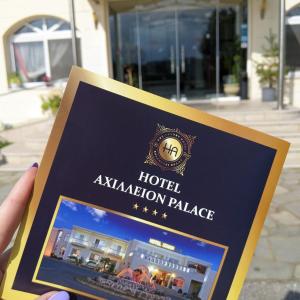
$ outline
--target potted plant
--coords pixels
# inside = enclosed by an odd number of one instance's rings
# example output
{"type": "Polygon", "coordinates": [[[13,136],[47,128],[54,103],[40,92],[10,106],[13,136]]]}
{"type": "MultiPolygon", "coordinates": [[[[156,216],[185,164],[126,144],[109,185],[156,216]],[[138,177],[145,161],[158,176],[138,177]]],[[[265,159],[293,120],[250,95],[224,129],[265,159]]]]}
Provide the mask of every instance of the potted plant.
{"type": "Polygon", "coordinates": [[[22,82],[21,78],[18,73],[13,73],[9,74],[8,78],[9,84],[12,89],[17,89],[21,86],[22,82]]]}
{"type": "Polygon", "coordinates": [[[238,80],[237,79],[235,75],[227,75],[225,78],[224,88],[224,92],[226,96],[233,96],[237,95],[240,89],[238,80]]]}
{"type": "Polygon", "coordinates": [[[241,63],[241,53],[240,42],[239,37],[236,37],[235,41],[232,45],[230,49],[230,47],[226,50],[225,50],[223,59],[224,61],[224,69],[228,70],[229,75],[224,76],[224,84],[223,86],[225,95],[230,96],[237,96],[240,90],[240,85],[241,63]]]}
{"type": "Polygon", "coordinates": [[[263,60],[256,64],[256,72],[259,78],[259,81],[262,86],[262,101],[274,101],[276,98],[276,86],[278,78],[279,64],[279,49],[275,34],[270,29],[269,35],[265,37],[266,42],[266,46],[263,47],[263,60]]]}
{"type": "Polygon", "coordinates": [[[57,112],[60,105],[61,99],[62,99],[62,95],[61,91],[56,91],[54,90],[47,95],[45,96],[46,95],[41,96],[42,102],[42,106],[41,106],[43,111],[46,112],[50,111],[53,116],[55,116],[57,112]]]}
{"type": "Polygon", "coordinates": [[[237,96],[240,90],[240,72],[241,56],[238,54],[236,54],[233,59],[234,61],[234,63],[232,69],[232,74],[225,76],[224,91],[224,93],[228,96],[237,96]]]}

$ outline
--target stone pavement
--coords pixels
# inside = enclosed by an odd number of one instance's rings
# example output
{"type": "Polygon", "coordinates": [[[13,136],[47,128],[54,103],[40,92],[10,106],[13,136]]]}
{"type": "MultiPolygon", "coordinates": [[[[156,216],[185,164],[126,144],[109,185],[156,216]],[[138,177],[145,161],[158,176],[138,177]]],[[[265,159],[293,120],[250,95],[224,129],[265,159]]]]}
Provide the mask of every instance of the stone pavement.
{"type": "MultiPolygon", "coordinates": [[[[284,110],[274,110],[274,103],[251,102],[244,101],[234,104],[220,104],[217,106],[214,104],[196,104],[191,101],[188,104],[196,108],[204,110],[224,118],[281,138],[290,142],[291,146],[285,164],[285,168],[300,168],[300,109],[291,107],[284,110]]],[[[33,160],[39,162],[46,145],[53,123],[54,119],[51,117],[42,121],[33,121],[23,126],[12,128],[8,130],[0,131],[0,138],[11,142],[11,144],[5,147],[0,150],[0,172],[5,171],[24,171],[33,160]]]]}
{"type": "Polygon", "coordinates": [[[285,169],[281,177],[266,220],[247,278],[247,281],[245,285],[240,299],[273,300],[281,299],[288,300],[300,299],[300,169],[285,169]]]}
{"type": "MultiPolygon", "coordinates": [[[[285,169],[282,174],[275,196],[272,202],[266,222],[248,273],[247,279],[240,298],[242,300],[300,300],[300,169],[285,169]]],[[[20,173],[10,172],[0,172],[0,203],[20,175],[20,173]]]]}

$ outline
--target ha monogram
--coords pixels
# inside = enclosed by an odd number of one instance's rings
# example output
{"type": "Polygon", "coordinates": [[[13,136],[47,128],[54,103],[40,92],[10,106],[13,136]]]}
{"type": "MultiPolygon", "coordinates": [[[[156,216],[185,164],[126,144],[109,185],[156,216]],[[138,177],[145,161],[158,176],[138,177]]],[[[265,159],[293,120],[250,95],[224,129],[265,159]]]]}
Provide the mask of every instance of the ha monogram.
{"type": "Polygon", "coordinates": [[[152,139],[149,144],[149,152],[146,158],[145,163],[158,166],[160,169],[174,171],[179,174],[183,175],[188,160],[191,156],[191,148],[194,142],[196,137],[187,134],[182,132],[178,129],[167,128],[163,125],[157,124],[157,128],[153,138],[152,139]]]}

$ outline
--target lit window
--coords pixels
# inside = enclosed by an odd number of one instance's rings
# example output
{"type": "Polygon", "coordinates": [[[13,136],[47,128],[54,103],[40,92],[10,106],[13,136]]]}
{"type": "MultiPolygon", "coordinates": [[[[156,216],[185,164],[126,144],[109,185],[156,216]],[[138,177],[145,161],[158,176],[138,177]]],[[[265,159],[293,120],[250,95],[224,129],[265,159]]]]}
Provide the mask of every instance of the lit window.
{"type": "Polygon", "coordinates": [[[103,248],[107,245],[106,244],[104,240],[96,239],[95,238],[94,247],[97,248],[101,249],[103,248]]]}
{"type": "Polygon", "coordinates": [[[74,256],[78,257],[80,254],[80,250],[76,248],[72,248],[70,255],[70,256],[74,256]]]}
{"type": "Polygon", "coordinates": [[[114,243],[111,247],[112,252],[115,254],[120,254],[122,247],[119,245],[115,244],[114,243]]]}
{"type": "Polygon", "coordinates": [[[11,36],[10,43],[12,67],[13,71],[18,73],[21,77],[23,83],[30,82],[37,82],[62,79],[67,78],[73,63],[71,36],[70,24],[57,18],[42,18],[31,21],[25,24],[11,36]]]}

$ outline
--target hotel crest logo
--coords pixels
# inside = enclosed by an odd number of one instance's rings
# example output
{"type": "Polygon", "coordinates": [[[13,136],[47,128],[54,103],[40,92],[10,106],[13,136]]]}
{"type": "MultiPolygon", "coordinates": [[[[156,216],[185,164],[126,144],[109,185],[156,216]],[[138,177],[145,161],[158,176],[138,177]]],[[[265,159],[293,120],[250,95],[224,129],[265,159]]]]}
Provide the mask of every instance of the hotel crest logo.
{"type": "Polygon", "coordinates": [[[196,137],[187,134],[182,132],[178,129],[171,129],[157,123],[156,131],[152,139],[149,144],[150,146],[148,155],[147,155],[145,163],[158,166],[163,170],[167,170],[174,171],[179,174],[183,175],[188,160],[191,156],[191,148],[194,142],[196,137]]]}

